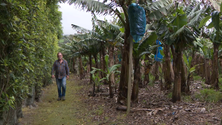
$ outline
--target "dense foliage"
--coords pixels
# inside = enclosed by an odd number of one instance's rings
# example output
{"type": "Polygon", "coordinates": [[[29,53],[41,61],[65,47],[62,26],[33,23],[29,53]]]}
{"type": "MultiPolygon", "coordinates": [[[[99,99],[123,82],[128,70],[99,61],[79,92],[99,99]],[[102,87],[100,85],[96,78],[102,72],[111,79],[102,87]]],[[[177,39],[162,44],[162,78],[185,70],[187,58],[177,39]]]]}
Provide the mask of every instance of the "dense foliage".
{"type": "MultiPolygon", "coordinates": [[[[44,84],[49,84],[51,79],[50,73],[52,64],[55,59],[58,48],[58,39],[62,36],[61,21],[61,12],[58,11],[58,7],[57,3],[51,3],[50,1],[42,0],[22,0],[24,1],[16,0],[4,0],[0,2],[0,65],[0,89],[0,114],[7,111],[12,107],[16,107],[17,103],[29,93],[29,87],[32,86],[39,88],[44,84]]],[[[37,96],[40,92],[38,90],[37,96]]]]}

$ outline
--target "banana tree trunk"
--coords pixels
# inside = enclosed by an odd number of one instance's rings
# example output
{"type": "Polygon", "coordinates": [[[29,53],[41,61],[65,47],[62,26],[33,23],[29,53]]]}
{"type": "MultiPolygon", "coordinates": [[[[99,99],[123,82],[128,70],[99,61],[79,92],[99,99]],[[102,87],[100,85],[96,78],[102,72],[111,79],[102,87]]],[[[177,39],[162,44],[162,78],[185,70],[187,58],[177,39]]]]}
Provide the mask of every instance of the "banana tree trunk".
{"type": "Polygon", "coordinates": [[[76,72],[75,63],[75,58],[73,58],[73,62],[72,67],[73,65],[72,69],[73,67],[73,73],[76,74],[77,70],[76,72]]]}
{"type": "Polygon", "coordinates": [[[155,80],[153,81],[158,81],[159,79],[159,66],[161,65],[160,62],[156,61],[154,65],[154,74],[155,80]]]}
{"type": "MultiPolygon", "coordinates": [[[[102,46],[102,51],[101,49],[102,58],[101,63],[102,61],[102,67],[103,71],[106,71],[106,67],[105,56],[105,51],[103,43],[102,46]]],[[[104,77],[107,75],[105,73],[101,73],[103,74],[103,78],[104,77]]],[[[104,80],[104,84],[107,84],[107,80],[104,80]]]]}
{"type": "Polygon", "coordinates": [[[191,83],[192,79],[192,74],[189,74],[187,78],[187,83],[186,92],[185,90],[186,94],[190,94],[191,93],[190,88],[191,83]]]}
{"type": "Polygon", "coordinates": [[[205,84],[210,84],[210,70],[209,59],[205,58],[204,57],[204,61],[205,75],[205,84]]]}
{"type": "MultiPolygon", "coordinates": [[[[191,66],[191,69],[194,65],[195,66],[196,60],[196,55],[194,49],[192,53],[192,59],[190,68],[191,66]]],[[[189,81],[193,81],[193,73],[192,75],[191,73],[190,77],[189,79],[188,77],[189,81]]],[[[195,67],[195,68],[196,71],[197,67],[195,67]]]]}
{"type": "MultiPolygon", "coordinates": [[[[202,63],[200,61],[200,55],[198,53],[196,56],[196,64],[198,64],[202,63]]],[[[200,75],[200,65],[199,65],[196,67],[196,71],[197,75],[200,75]]]]}
{"type": "Polygon", "coordinates": [[[115,63],[115,64],[119,64],[118,55],[118,48],[115,47],[114,50],[115,63]]]}
{"type": "Polygon", "coordinates": [[[109,92],[110,98],[114,98],[113,97],[112,85],[111,80],[111,75],[109,78],[108,84],[109,82],[109,92]]]}
{"type": "MultiPolygon", "coordinates": [[[[89,60],[90,68],[90,72],[92,71],[92,58],[90,54],[89,56],[89,60]]],[[[90,73],[90,83],[91,85],[93,81],[92,78],[92,74],[90,73]]]]}
{"type": "Polygon", "coordinates": [[[182,63],[181,70],[181,91],[185,93],[188,93],[187,88],[189,88],[187,82],[187,77],[186,79],[187,73],[186,69],[187,71],[186,66],[184,60],[182,58],[181,62],[182,61],[181,65],[182,63]]]}
{"type": "Polygon", "coordinates": [[[129,24],[126,19],[125,33],[124,40],[124,47],[122,55],[121,68],[120,80],[119,89],[118,99],[118,103],[121,103],[121,101],[126,101],[127,95],[128,85],[127,87],[128,82],[128,78],[132,76],[129,76],[129,48],[130,50],[129,45],[130,31],[129,24]]]}
{"type": "Polygon", "coordinates": [[[163,67],[164,77],[165,84],[164,88],[167,90],[170,90],[171,88],[172,82],[173,82],[172,78],[173,70],[171,67],[171,61],[170,52],[169,45],[164,45],[164,56],[165,54],[164,58],[165,58],[163,63],[163,67]]]}
{"type": "Polygon", "coordinates": [[[134,75],[134,80],[133,84],[132,95],[131,96],[132,102],[138,102],[138,97],[139,89],[139,85],[141,82],[141,78],[140,67],[139,60],[140,59],[136,58],[134,60],[134,72],[135,70],[134,75]]]}
{"type": "Polygon", "coordinates": [[[83,71],[82,60],[81,56],[77,57],[79,58],[79,75],[81,81],[83,78],[83,71]]]}
{"type": "MultiPolygon", "coordinates": [[[[113,66],[114,64],[114,46],[111,46],[109,49],[109,67],[113,66]]],[[[112,86],[115,85],[115,78],[114,74],[111,74],[109,78],[109,83],[110,97],[112,98],[113,97],[112,86]]]]}
{"type": "Polygon", "coordinates": [[[222,64],[221,66],[221,61],[220,57],[218,61],[219,67],[219,76],[222,72],[222,66],[221,68],[222,64]]]}
{"type": "Polygon", "coordinates": [[[144,76],[145,74],[144,79],[144,85],[146,86],[150,81],[149,76],[150,70],[152,65],[150,64],[149,63],[149,58],[147,54],[145,57],[145,60],[148,60],[148,63],[145,63],[145,71],[144,76]]]}
{"type": "MultiPolygon", "coordinates": [[[[102,55],[103,57],[102,52],[101,50],[99,56],[100,54],[100,69],[103,69],[103,62],[102,55]]],[[[103,78],[104,76],[103,77],[103,72],[100,72],[100,77],[103,78]]]]}
{"type": "Polygon", "coordinates": [[[205,63],[204,62],[204,57],[202,55],[198,54],[196,54],[196,59],[195,57],[196,63],[195,64],[201,64],[199,65],[197,66],[195,71],[196,71],[198,75],[202,77],[203,80],[205,76],[205,66],[204,65],[200,65],[205,63]]]}
{"type": "Polygon", "coordinates": [[[219,89],[219,85],[218,82],[219,84],[218,76],[219,78],[218,67],[218,52],[219,44],[214,42],[213,44],[214,48],[214,51],[212,65],[212,72],[211,81],[211,85],[214,86],[215,89],[219,89]]]}
{"type": "Polygon", "coordinates": [[[98,60],[97,55],[98,54],[94,55],[95,63],[95,67],[98,68],[99,68],[98,64],[98,60]]]}
{"type": "Polygon", "coordinates": [[[173,92],[172,96],[172,100],[173,102],[180,101],[181,99],[181,74],[182,64],[181,66],[182,62],[182,50],[178,47],[180,46],[176,47],[175,53],[173,54],[174,72],[174,76],[175,74],[174,81],[173,92]]]}
{"type": "MultiPolygon", "coordinates": [[[[205,75],[205,70],[204,65],[200,65],[200,70],[202,79],[204,79],[205,75]]],[[[200,64],[204,64],[204,57],[203,56],[199,57],[202,58],[199,60],[201,60],[200,64]]]]}
{"type": "MultiPolygon", "coordinates": [[[[190,90],[191,81],[193,81],[193,74],[189,73],[187,77],[186,85],[184,93],[185,91],[186,94],[190,94],[191,91],[190,90]]],[[[195,52],[193,49],[192,55],[192,59],[190,68],[192,68],[195,64],[196,59],[195,52]]],[[[182,88],[181,87],[181,89],[182,89],[182,88]]]]}
{"type": "MultiPolygon", "coordinates": [[[[174,64],[175,61],[174,56],[176,55],[175,48],[174,49],[173,45],[170,46],[173,57],[173,63],[172,68],[173,66],[173,71],[176,72],[174,71],[175,67],[175,62],[174,64]]],[[[175,73],[174,76],[175,78],[175,73]]]]}
{"type": "MultiPolygon", "coordinates": [[[[113,66],[114,64],[114,46],[112,46],[111,48],[110,46],[109,53],[109,67],[113,66]]],[[[112,85],[116,84],[115,83],[115,81],[114,78],[115,80],[114,74],[111,74],[111,79],[110,77],[112,85]]]]}
{"type": "MultiPolygon", "coordinates": [[[[97,54],[95,55],[93,55],[95,60],[95,68],[99,69],[98,68],[100,67],[98,65],[98,61],[97,54]]],[[[97,87],[97,91],[99,91],[99,89],[100,85],[95,86],[97,87]]],[[[96,71],[96,73],[97,73],[97,72],[96,71]]],[[[94,82],[94,84],[95,84],[95,83],[94,82]]]]}

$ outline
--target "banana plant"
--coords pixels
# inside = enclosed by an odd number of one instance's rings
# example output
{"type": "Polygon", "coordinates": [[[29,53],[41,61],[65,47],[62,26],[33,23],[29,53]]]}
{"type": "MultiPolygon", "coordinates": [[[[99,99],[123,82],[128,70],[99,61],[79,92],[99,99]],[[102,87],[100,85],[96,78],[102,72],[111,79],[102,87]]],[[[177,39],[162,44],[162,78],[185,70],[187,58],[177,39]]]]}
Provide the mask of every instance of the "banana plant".
{"type": "MultiPolygon", "coordinates": [[[[101,59],[103,63],[102,68],[104,71],[105,69],[105,48],[108,48],[109,58],[109,66],[115,65],[114,64],[114,49],[122,46],[123,42],[124,41],[122,37],[124,34],[119,30],[120,28],[120,26],[110,23],[106,21],[98,20],[95,16],[95,20],[94,23],[98,25],[95,25],[94,27],[95,31],[101,36],[103,36],[99,38],[102,39],[104,42],[101,53],[101,59]]],[[[115,75],[113,73],[111,76],[111,83],[112,85],[116,85],[115,79],[115,75]]],[[[101,71],[101,77],[103,77],[105,76],[101,71]]],[[[106,79],[104,82],[106,83],[106,79]]]]}
{"type": "Polygon", "coordinates": [[[186,83],[185,81],[186,85],[185,91],[187,92],[190,92],[190,85],[191,77],[193,73],[194,71],[195,73],[196,67],[197,66],[202,64],[197,64],[193,66],[191,64],[192,60],[192,56],[187,57],[184,53],[183,55],[183,59],[186,65],[187,69],[187,73],[185,77],[186,77],[186,83]]]}
{"type": "Polygon", "coordinates": [[[138,101],[139,85],[142,86],[141,74],[140,69],[141,69],[140,64],[140,60],[143,55],[147,55],[151,54],[153,49],[159,46],[160,45],[152,45],[156,42],[157,36],[155,32],[153,32],[149,35],[145,36],[144,37],[139,43],[134,43],[133,49],[133,53],[134,69],[134,80],[133,85],[132,94],[131,98],[133,102],[137,102],[138,101]]]}
{"type": "MultiPolygon", "coordinates": [[[[220,4],[220,11],[215,11],[210,14],[203,19],[200,24],[199,27],[201,27],[205,26],[207,22],[211,19],[211,23],[207,26],[208,29],[212,29],[212,32],[207,33],[211,35],[207,36],[210,37],[211,41],[213,41],[213,48],[214,50],[212,64],[212,68],[211,83],[214,87],[215,89],[219,89],[219,78],[218,61],[218,57],[219,47],[222,41],[221,42],[222,36],[222,27],[221,29],[222,22],[220,18],[221,18],[222,12],[221,14],[222,8],[222,3],[220,4]]],[[[219,10],[219,9],[215,8],[215,9],[219,10]]]]}
{"type": "Polygon", "coordinates": [[[184,85],[185,77],[185,73],[179,73],[183,71],[183,65],[182,67],[183,59],[183,50],[185,50],[189,45],[189,47],[193,46],[194,42],[199,35],[200,35],[200,31],[197,26],[204,17],[205,16],[203,16],[207,9],[199,9],[201,8],[200,3],[193,3],[188,6],[185,6],[179,5],[175,7],[176,10],[170,15],[168,17],[164,18],[160,21],[158,30],[157,30],[161,41],[162,39],[167,45],[171,45],[171,49],[173,54],[174,68],[174,86],[172,100],[173,102],[180,101],[181,99],[181,85],[184,85]]]}
{"type": "MultiPolygon", "coordinates": [[[[88,30],[79,26],[72,24],[72,27],[76,30],[81,32],[83,34],[79,34],[75,35],[75,39],[77,39],[81,49],[80,49],[74,54],[77,55],[82,55],[89,56],[90,71],[92,71],[92,56],[94,57],[96,64],[96,68],[99,68],[98,61],[99,60],[100,60],[104,63],[101,64],[105,64],[104,58],[105,52],[106,45],[110,43],[117,45],[116,44],[120,43],[121,46],[121,42],[118,41],[123,41],[122,37],[123,33],[120,32],[118,26],[107,22],[108,21],[102,21],[97,19],[95,15],[94,16],[93,20],[92,18],[93,26],[93,30],[88,30]],[[98,59],[98,53],[99,53],[103,56],[99,56],[102,58],[100,59],[98,59]]],[[[93,80],[92,79],[92,74],[90,74],[90,82],[91,84],[93,80]]],[[[94,96],[95,88],[95,84],[93,84],[93,94],[94,96]]],[[[105,65],[103,65],[102,67],[104,71],[105,69],[105,65]]],[[[102,78],[105,75],[101,73],[102,78]]],[[[113,49],[111,50],[114,50],[114,46],[112,46],[113,49]]],[[[113,79],[112,79],[114,83],[114,79],[112,76],[113,79]]]]}
{"type": "MultiPolygon", "coordinates": [[[[111,14],[116,15],[120,21],[122,25],[123,27],[124,25],[124,42],[122,60],[120,83],[119,88],[118,103],[119,103],[127,98],[127,87],[128,79],[125,79],[130,77],[129,74],[129,69],[127,66],[127,65],[129,62],[129,56],[128,54],[130,49],[129,48],[129,44],[130,32],[128,14],[127,9],[129,5],[133,2],[135,2],[133,0],[129,0],[127,1],[123,0],[109,1],[105,0],[101,1],[89,0],[63,0],[68,2],[70,5],[73,4],[80,7],[84,10],[93,12],[99,14],[104,14],[102,15],[111,14]],[[122,14],[119,10],[119,8],[121,9],[123,13],[122,14]]],[[[165,13],[168,9],[173,2],[173,0],[159,0],[155,2],[144,1],[140,0],[140,2],[138,3],[142,4],[148,8],[149,8],[149,6],[153,5],[153,8],[155,8],[156,12],[154,15],[155,17],[158,13],[158,15],[165,15],[161,13],[165,13]],[[160,11],[160,8],[164,8],[162,9],[160,11]],[[166,6],[170,5],[169,6],[169,7],[166,6]]],[[[149,16],[149,13],[153,13],[151,11],[147,10],[149,16]]]]}
{"type": "Polygon", "coordinates": [[[109,93],[111,99],[113,97],[113,93],[111,83],[111,77],[109,77],[113,74],[118,74],[121,72],[117,70],[119,69],[118,68],[122,65],[120,64],[116,64],[110,67],[108,66],[109,64],[109,57],[108,55],[105,56],[106,70],[105,72],[104,70],[93,67],[92,68],[93,70],[89,73],[93,74],[95,77],[95,81],[94,82],[98,83],[98,86],[102,80],[106,79],[108,81],[109,85],[109,93]],[[97,76],[99,76],[94,74],[96,74],[99,72],[97,71],[102,72],[107,75],[104,75],[106,76],[100,79],[96,77],[97,76]]]}
{"type": "Polygon", "coordinates": [[[95,84],[95,85],[97,88],[97,92],[101,91],[99,90],[99,86],[102,85],[102,81],[106,78],[102,78],[101,80],[99,72],[95,72],[93,73],[92,74],[92,79],[95,84]]]}
{"type": "Polygon", "coordinates": [[[213,44],[211,40],[210,39],[202,38],[198,38],[197,41],[198,44],[199,42],[198,47],[199,45],[198,49],[197,53],[198,53],[204,57],[204,70],[205,82],[206,84],[210,84],[211,75],[210,60],[212,59],[213,55],[213,44]]]}

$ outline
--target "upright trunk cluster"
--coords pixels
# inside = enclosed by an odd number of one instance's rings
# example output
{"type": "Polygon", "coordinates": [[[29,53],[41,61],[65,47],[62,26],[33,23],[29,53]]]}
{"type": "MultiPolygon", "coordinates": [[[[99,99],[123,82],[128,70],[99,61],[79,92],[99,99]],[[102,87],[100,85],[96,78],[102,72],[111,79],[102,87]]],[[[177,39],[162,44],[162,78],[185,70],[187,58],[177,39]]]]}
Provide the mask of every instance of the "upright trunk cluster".
{"type": "MultiPolygon", "coordinates": [[[[105,47],[103,42],[101,46],[100,57],[101,69],[104,71],[106,71],[106,67],[105,56],[105,47]]],[[[103,72],[101,72],[101,78],[105,77],[107,75],[103,72]]],[[[104,80],[104,84],[106,84],[106,82],[108,81],[104,80]]]]}
{"type": "Polygon", "coordinates": [[[159,67],[161,67],[161,63],[157,61],[156,61],[154,65],[154,77],[155,77],[154,81],[158,81],[159,79],[159,67]]]}
{"type": "Polygon", "coordinates": [[[173,102],[180,101],[181,99],[181,79],[182,65],[183,67],[182,62],[182,44],[178,45],[177,45],[174,52],[173,46],[172,49],[171,47],[173,53],[173,57],[174,69],[174,84],[173,89],[172,100],[173,102]]]}
{"type": "MultiPolygon", "coordinates": [[[[109,78],[109,89],[110,97],[112,98],[113,97],[112,86],[116,85],[115,84],[115,78],[114,74],[111,74],[109,78]]],[[[113,66],[114,64],[114,46],[111,46],[109,49],[109,67],[113,66]]]]}
{"type": "MultiPolygon", "coordinates": [[[[150,71],[152,64],[151,66],[148,62],[146,65],[145,63],[145,67],[144,78],[144,84],[145,86],[150,82],[149,75],[150,71]]],[[[146,59],[147,59],[147,58],[146,57],[146,59]]]]}
{"type": "MultiPolygon", "coordinates": [[[[99,56],[100,54],[100,69],[103,69],[103,58],[102,57],[103,55],[101,50],[99,56]]],[[[100,78],[103,78],[104,76],[103,72],[100,72],[100,78]]]]}
{"type": "Polygon", "coordinates": [[[77,72],[75,66],[75,58],[73,58],[73,59],[72,63],[73,62],[72,66],[73,70],[73,73],[76,73],[77,72]]]}
{"type": "Polygon", "coordinates": [[[218,65],[218,54],[219,44],[215,42],[213,43],[214,47],[214,51],[212,65],[212,70],[211,81],[211,85],[213,85],[215,89],[219,89],[219,85],[218,82],[219,84],[218,76],[219,78],[218,65]]]}
{"type": "Polygon", "coordinates": [[[163,66],[164,78],[165,82],[164,87],[166,90],[170,90],[171,88],[171,87],[173,80],[174,75],[173,70],[171,63],[170,50],[169,45],[164,45],[164,50],[163,48],[164,52],[164,59],[163,66]]]}
{"type": "Polygon", "coordinates": [[[189,89],[188,91],[187,77],[186,78],[187,73],[187,69],[184,61],[182,57],[182,61],[181,59],[182,63],[180,64],[182,64],[181,71],[181,91],[187,93],[188,93],[189,89]]]}
{"type": "Polygon", "coordinates": [[[135,58],[134,61],[134,79],[132,93],[132,97],[131,95],[132,102],[138,102],[138,98],[139,88],[139,83],[140,85],[142,81],[141,80],[141,76],[140,67],[141,69],[139,62],[140,60],[137,58],[135,58]]]}
{"type": "Polygon", "coordinates": [[[130,30],[129,25],[127,22],[125,29],[124,45],[123,53],[121,65],[121,70],[120,81],[119,88],[118,99],[118,103],[121,103],[121,101],[126,101],[127,95],[128,86],[127,88],[128,81],[128,77],[132,77],[130,76],[129,75],[129,67],[128,69],[129,65],[129,44],[130,30]]]}
{"type": "MultiPolygon", "coordinates": [[[[191,67],[195,66],[196,60],[196,54],[194,50],[193,49],[192,56],[191,67]]],[[[193,81],[193,75],[191,73],[190,77],[189,82],[192,81],[193,81]]],[[[195,69],[196,71],[196,66],[195,69]]]]}
{"type": "MultiPolygon", "coordinates": [[[[105,56],[105,51],[103,43],[102,46],[101,51],[102,59],[101,57],[102,67],[103,71],[106,71],[106,67],[105,56]]],[[[102,76],[105,77],[107,75],[104,73],[102,73],[102,76]]],[[[107,80],[104,80],[104,84],[107,84],[107,80]]]]}
{"type": "Polygon", "coordinates": [[[209,65],[210,61],[210,60],[206,58],[204,58],[204,65],[205,73],[204,71],[205,75],[205,83],[209,85],[211,83],[210,78],[210,63],[209,65]]]}
{"type": "MultiPolygon", "coordinates": [[[[95,68],[99,69],[97,68],[99,68],[98,63],[98,61],[97,54],[95,55],[93,55],[95,60],[95,68]]],[[[99,85],[97,85],[97,91],[99,91],[99,85]]],[[[96,90],[95,89],[95,81],[94,84],[93,82],[94,86],[93,90],[96,90]]],[[[97,72],[96,70],[95,75],[97,72]]],[[[96,91],[94,91],[94,92],[95,92],[96,91]]],[[[94,93],[93,94],[94,96],[94,93]]]]}
{"type": "MultiPolygon", "coordinates": [[[[89,62],[90,68],[90,72],[92,71],[92,58],[90,54],[89,57],[89,62]]],[[[90,83],[91,85],[93,81],[92,78],[92,74],[90,73],[90,83]]]]}
{"type": "Polygon", "coordinates": [[[209,71],[210,74],[210,69],[206,69],[209,65],[208,61],[207,64],[205,60],[205,59],[207,59],[202,56],[203,55],[198,54],[194,54],[196,55],[191,59],[194,60],[194,64],[198,66],[196,66],[195,71],[196,73],[204,79],[205,76],[206,78],[206,71],[209,71]],[[196,64],[200,64],[198,65],[196,64]]]}
{"type": "Polygon", "coordinates": [[[82,60],[81,56],[77,57],[79,58],[79,77],[81,81],[83,78],[83,71],[82,60]]]}

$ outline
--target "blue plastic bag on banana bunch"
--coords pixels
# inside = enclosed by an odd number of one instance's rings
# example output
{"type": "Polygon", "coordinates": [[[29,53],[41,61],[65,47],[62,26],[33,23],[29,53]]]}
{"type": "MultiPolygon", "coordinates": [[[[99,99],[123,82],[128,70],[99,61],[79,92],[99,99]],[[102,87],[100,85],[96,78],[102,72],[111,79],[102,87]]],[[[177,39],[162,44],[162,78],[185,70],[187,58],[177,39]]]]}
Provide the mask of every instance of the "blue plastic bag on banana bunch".
{"type": "MultiPolygon", "coordinates": [[[[154,61],[161,62],[163,58],[163,56],[160,52],[161,49],[162,51],[162,47],[160,46],[158,47],[157,48],[156,53],[154,59],[156,60],[154,61]]],[[[158,40],[156,40],[156,44],[159,45],[163,44],[158,40]]]]}
{"type": "Polygon", "coordinates": [[[137,4],[135,3],[131,3],[133,4],[129,5],[128,10],[129,23],[130,27],[130,33],[133,38],[134,39],[136,43],[141,40],[145,32],[146,24],[146,19],[145,10],[137,4]]]}

